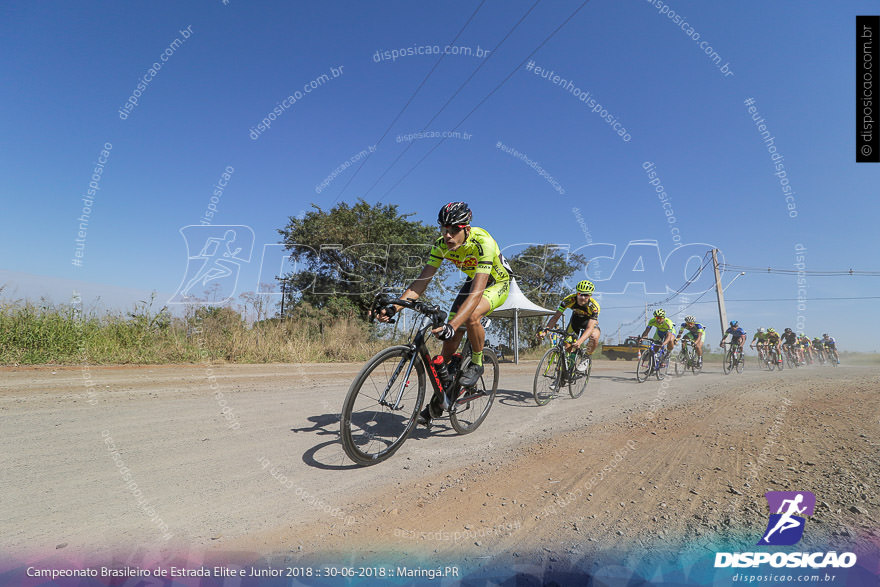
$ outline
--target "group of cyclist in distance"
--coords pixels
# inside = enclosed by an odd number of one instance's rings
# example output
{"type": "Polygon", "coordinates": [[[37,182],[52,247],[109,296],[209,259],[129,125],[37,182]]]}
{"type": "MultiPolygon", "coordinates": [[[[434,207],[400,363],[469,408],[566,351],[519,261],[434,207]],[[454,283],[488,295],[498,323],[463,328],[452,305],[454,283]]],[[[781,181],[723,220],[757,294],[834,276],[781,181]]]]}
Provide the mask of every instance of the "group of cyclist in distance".
{"type": "MultiPolygon", "coordinates": [[[[441,367],[450,362],[466,331],[472,348],[470,361],[459,379],[462,387],[472,386],[483,374],[483,352],[486,336],[481,320],[506,301],[510,290],[511,270],[497,243],[485,229],[471,225],[472,212],[466,202],[450,202],[439,209],[438,220],[441,234],[435,241],[423,270],[400,297],[405,300],[415,300],[423,295],[444,259],[448,259],[467,276],[448,314],[446,323],[430,330],[443,344],[441,354],[433,360],[434,366],[441,367]]],[[[554,314],[536,336],[543,338],[547,330],[553,328],[567,309],[573,312],[566,331],[565,348],[570,354],[586,343],[585,351],[589,356],[598,346],[601,332],[598,323],[600,306],[593,298],[594,284],[584,279],[576,285],[576,291],[563,298],[554,314]]],[[[684,337],[692,341],[697,353],[698,361],[702,363],[705,328],[691,316],[687,316],[679,331],[661,308],[654,312],[640,338],[645,339],[652,328],[656,329],[652,340],[662,346],[664,360],[668,359],[677,341],[684,337]]],[[[796,336],[789,327],[781,336],[772,329],[759,328],[750,346],[790,345],[797,353],[798,360],[803,362],[805,353],[811,353],[819,343],[825,348],[835,349],[835,341],[826,334],[823,339],[810,340],[802,334],[796,336]]],[[[421,412],[419,421],[426,425],[449,407],[452,399],[435,393],[427,407],[421,412]]],[[[732,345],[743,345],[747,333],[732,320],[721,342],[730,334],[732,345]]],[[[381,322],[389,322],[401,306],[392,303],[376,310],[373,316],[381,322]]]]}

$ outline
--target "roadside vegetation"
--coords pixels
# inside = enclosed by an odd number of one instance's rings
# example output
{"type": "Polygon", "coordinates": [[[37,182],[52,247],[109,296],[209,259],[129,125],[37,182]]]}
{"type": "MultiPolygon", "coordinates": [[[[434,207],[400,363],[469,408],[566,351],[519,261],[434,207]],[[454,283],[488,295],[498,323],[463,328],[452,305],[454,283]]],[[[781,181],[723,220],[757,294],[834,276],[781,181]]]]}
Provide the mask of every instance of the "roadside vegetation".
{"type": "MultiPolygon", "coordinates": [[[[156,294],[127,311],[109,312],[83,306],[79,299],[60,304],[42,300],[7,299],[0,283],[0,365],[75,364],[139,364],[215,362],[286,363],[346,361],[361,362],[396,341],[404,341],[413,325],[411,317],[392,326],[368,324],[367,314],[377,292],[400,293],[418,275],[438,234],[435,226],[412,220],[394,205],[369,204],[362,200],[354,204],[341,203],[327,211],[318,207],[298,217],[291,217],[278,234],[298,272],[285,275],[275,284],[262,284],[263,291],[283,292],[270,297],[249,291],[223,303],[209,302],[218,298],[218,285],[208,286],[202,297],[174,312],[156,303],[156,294]]],[[[580,278],[574,274],[587,264],[587,259],[551,244],[535,244],[508,258],[522,292],[535,303],[551,311],[580,278]]],[[[448,309],[457,293],[464,276],[445,262],[430,286],[426,299],[448,309]]],[[[519,337],[520,359],[539,359],[548,347],[534,336],[547,317],[520,318],[519,337]]],[[[487,334],[491,343],[504,346],[505,358],[512,360],[509,344],[513,334],[513,320],[494,319],[487,334]]],[[[863,364],[880,363],[880,355],[841,353],[842,361],[863,364]]],[[[721,354],[706,354],[707,361],[721,361],[721,354]]],[[[600,346],[593,357],[603,359],[600,346]]]]}

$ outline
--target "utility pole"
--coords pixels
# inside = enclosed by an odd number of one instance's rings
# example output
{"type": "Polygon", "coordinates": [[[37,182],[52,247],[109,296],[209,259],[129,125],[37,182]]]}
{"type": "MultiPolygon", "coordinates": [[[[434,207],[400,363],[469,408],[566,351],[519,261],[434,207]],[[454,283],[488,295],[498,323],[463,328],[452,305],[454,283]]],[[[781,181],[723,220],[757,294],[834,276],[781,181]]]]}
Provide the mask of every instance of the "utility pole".
{"type": "Polygon", "coordinates": [[[285,287],[286,282],[282,277],[281,282],[281,291],[282,295],[281,302],[280,317],[283,322],[284,316],[284,305],[286,289],[285,287]]]}
{"type": "Polygon", "coordinates": [[[716,291],[721,327],[720,331],[723,335],[727,328],[727,319],[720,274],[719,266],[717,256],[718,249],[712,249],[712,258],[716,284],[716,291]]]}

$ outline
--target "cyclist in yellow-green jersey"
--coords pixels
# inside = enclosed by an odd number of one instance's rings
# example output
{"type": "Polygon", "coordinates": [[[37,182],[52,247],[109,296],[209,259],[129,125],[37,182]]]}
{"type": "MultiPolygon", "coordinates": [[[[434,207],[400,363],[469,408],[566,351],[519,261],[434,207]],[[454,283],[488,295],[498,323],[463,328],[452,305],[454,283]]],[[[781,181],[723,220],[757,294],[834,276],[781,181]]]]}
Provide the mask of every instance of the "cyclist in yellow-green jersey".
{"type": "Polygon", "coordinates": [[[640,338],[646,338],[649,332],[652,327],[656,329],[653,340],[665,348],[667,356],[674,349],[676,330],[674,323],[671,319],[667,318],[663,309],[656,309],[653,314],[653,317],[647,324],[640,338]]]}
{"type": "MultiPolygon", "coordinates": [[[[444,362],[448,362],[458,346],[466,329],[472,349],[471,361],[459,380],[463,388],[474,385],[483,373],[483,350],[485,338],[485,331],[480,321],[505,302],[509,292],[510,269],[497,244],[488,232],[481,228],[471,226],[472,212],[465,202],[451,202],[441,208],[437,218],[442,233],[431,249],[428,260],[421,273],[402,295],[401,299],[416,299],[422,295],[444,259],[448,259],[467,275],[467,279],[463,285],[450,310],[446,324],[431,331],[443,342],[442,353],[444,362]]],[[[440,415],[436,402],[432,402],[421,414],[423,423],[440,415]]],[[[377,312],[377,319],[386,323],[400,307],[392,305],[377,312]]]]}

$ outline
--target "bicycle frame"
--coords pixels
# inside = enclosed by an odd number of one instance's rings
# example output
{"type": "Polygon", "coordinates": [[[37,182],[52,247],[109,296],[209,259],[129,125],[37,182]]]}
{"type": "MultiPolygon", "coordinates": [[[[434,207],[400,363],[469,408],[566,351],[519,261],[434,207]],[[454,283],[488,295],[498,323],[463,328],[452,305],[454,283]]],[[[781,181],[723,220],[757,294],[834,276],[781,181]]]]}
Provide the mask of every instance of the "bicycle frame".
{"type": "Polygon", "coordinates": [[[648,343],[648,348],[644,350],[652,354],[652,370],[659,369],[660,362],[658,357],[659,351],[664,345],[655,341],[651,340],[648,343]]]}
{"type": "Polygon", "coordinates": [[[697,359],[696,352],[696,341],[686,337],[682,337],[681,342],[682,348],[681,352],[685,354],[688,367],[692,363],[696,363],[697,359]]]}
{"type": "MultiPolygon", "coordinates": [[[[546,331],[552,335],[550,336],[557,335],[553,338],[551,338],[552,345],[559,350],[559,355],[564,358],[561,367],[563,372],[563,376],[567,378],[570,376],[571,371],[569,368],[567,357],[568,353],[565,349],[565,338],[568,334],[565,330],[557,329],[547,329],[546,331]]],[[[548,368],[552,366],[552,364],[548,362],[548,368]]]]}
{"type": "Polygon", "coordinates": [[[432,328],[432,319],[428,316],[424,316],[422,323],[414,339],[408,346],[413,353],[406,366],[406,371],[393,405],[389,404],[386,399],[405,361],[401,361],[379,399],[379,403],[394,410],[399,410],[403,394],[409,383],[411,373],[417,359],[421,359],[429,375],[429,380],[436,392],[443,392],[443,387],[435,368],[430,358],[425,339],[427,332],[432,328]]]}
{"type": "MultiPolygon", "coordinates": [[[[405,390],[409,383],[411,373],[417,359],[421,360],[428,374],[428,379],[431,383],[434,393],[442,394],[448,391],[444,387],[431,358],[426,342],[428,333],[434,326],[434,322],[429,315],[424,315],[420,326],[415,336],[410,344],[406,345],[412,353],[412,357],[408,361],[405,374],[393,405],[388,402],[387,398],[392,386],[391,381],[395,380],[404,364],[404,360],[400,363],[390,379],[389,384],[383,392],[379,399],[379,403],[389,407],[394,410],[399,410],[401,401],[405,390]]],[[[459,397],[451,401],[454,406],[463,405],[484,395],[478,392],[459,397]]],[[[400,304],[408,300],[394,300],[393,302],[412,308],[414,303],[400,304]]],[[[465,338],[462,342],[465,349],[468,343],[465,338]]],[[[455,382],[453,382],[452,389],[456,388],[455,382]]],[[[454,377],[456,373],[450,373],[454,377]]]]}

